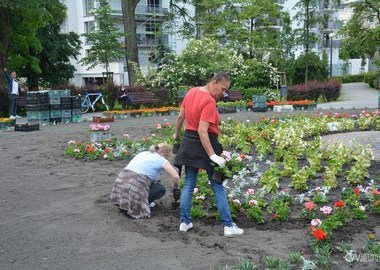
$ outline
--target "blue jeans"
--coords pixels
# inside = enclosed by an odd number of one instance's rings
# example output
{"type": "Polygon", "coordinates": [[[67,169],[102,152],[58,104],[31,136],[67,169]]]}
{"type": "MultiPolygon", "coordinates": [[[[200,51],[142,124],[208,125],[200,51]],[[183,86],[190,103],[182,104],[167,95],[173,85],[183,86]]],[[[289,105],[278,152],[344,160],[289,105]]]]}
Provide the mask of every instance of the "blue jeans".
{"type": "MultiPolygon", "coordinates": [[[[191,220],[190,210],[192,206],[192,198],[194,189],[197,181],[198,171],[200,169],[192,167],[185,166],[185,182],[181,192],[180,209],[180,222],[188,224],[192,221],[191,220]]],[[[221,183],[217,183],[212,179],[212,175],[210,173],[208,176],[210,181],[213,192],[217,203],[217,207],[220,214],[221,222],[223,225],[229,227],[233,225],[233,221],[231,217],[229,206],[226,193],[224,188],[221,183]]]]}
{"type": "Polygon", "coordinates": [[[15,116],[17,115],[18,96],[19,95],[13,94],[9,94],[9,114],[15,116]]]}

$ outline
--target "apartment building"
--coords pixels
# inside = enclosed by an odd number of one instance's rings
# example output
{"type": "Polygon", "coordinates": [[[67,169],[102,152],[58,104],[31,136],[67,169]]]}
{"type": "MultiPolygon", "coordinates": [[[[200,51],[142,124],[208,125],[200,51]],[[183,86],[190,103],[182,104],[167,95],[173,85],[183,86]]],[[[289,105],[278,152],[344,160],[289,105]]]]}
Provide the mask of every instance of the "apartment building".
{"type": "MultiPolygon", "coordinates": [[[[323,50],[325,51],[328,57],[330,76],[338,76],[350,74],[358,74],[369,71],[371,67],[369,59],[364,66],[361,65],[362,61],[361,59],[350,59],[346,62],[339,58],[339,51],[342,45],[342,40],[338,33],[339,30],[348,22],[352,15],[352,10],[349,5],[350,2],[357,1],[355,0],[342,0],[340,5],[338,6],[331,0],[323,0],[319,6],[313,9],[313,11],[326,17],[329,20],[324,24],[317,24],[310,30],[318,37],[319,42],[315,43],[311,50],[322,57],[323,50]]],[[[282,5],[284,11],[288,11],[293,19],[298,10],[294,8],[298,1],[299,0],[278,0],[282,5]]],[[[302,23],[294,19],[293,24],[293,29],[302,27],[302,23]]],[[[295,55],[298,55],[303,52],[303,48],[300,48],[295,55]]]]}
{"type": "MultiPolygon", "coordinates": [[[[154,66],[154,53],[158,44],[161,43],[169,49],[175,52],[181,52],[186,45],[186,40],[184,40],[173,31],[161,31],[161,26],[164,22],[164,15],[168,12],[169,6],[169,0],[141,0],[136,7],[135,18],[137,25],[137,31],[136,35],[138,48],[140,66],[142,71],[146,71],[149,65],[154,66]],[[158,31],[160,31],[160,35],[158,35],[158,31]]],[[[98,7],[99,0],[60,0],[67,8],[67,17],[60,29],[64,32],[72,31],[80,35],[96,30],[97,26],[94,17],[91,12],[98,7]]],[[[82,47],[77,60],[71,60],[76,69],[72,83],[79,86],[86,86],[92,84],[100,84],[103,79],[103,73],[105,70],[103,66],[99,66],[88,70],[88,66],[83,66],[78,62],[90,52],[91,45],[86,43],[85,37],[81,35],[82,47]]],[[[118,61],[110,64],[110,70],[113,74],[114,83],[121,85],[128,84],[128,74],[127,72],[125,58],[123,58],[118,61]]],[[[114,12],[113,16],[118,19],[118,26],[123,33],[124,31],[121,4],[121,0],[110,0],[109,2],[114,12]]],[[[120,38],[120,42],[124,42],[124,38],[120,38]]]]}

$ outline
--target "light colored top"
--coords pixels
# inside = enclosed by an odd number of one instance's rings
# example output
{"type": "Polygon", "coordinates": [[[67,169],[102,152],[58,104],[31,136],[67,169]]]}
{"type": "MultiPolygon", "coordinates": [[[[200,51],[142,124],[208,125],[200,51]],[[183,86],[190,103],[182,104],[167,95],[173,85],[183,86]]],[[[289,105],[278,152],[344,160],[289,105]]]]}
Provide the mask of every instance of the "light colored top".
{"type": "Polygon", "coordinates": [[[14,94],[19,95],[18,84],[18,82],[14,80],[13,79],[12,86],[12,94],[14,94]]]}
{"type": "Polygon", "coordinates": [[[160,174],[164,167],[164,166],[168,161],[162,156],[157,153],[148,151],[144,151],[136,155],[129,163],[125,168],[140,174],[143,174],[147,176],[153,181],[157,181],[159,178],[160,174]]]}

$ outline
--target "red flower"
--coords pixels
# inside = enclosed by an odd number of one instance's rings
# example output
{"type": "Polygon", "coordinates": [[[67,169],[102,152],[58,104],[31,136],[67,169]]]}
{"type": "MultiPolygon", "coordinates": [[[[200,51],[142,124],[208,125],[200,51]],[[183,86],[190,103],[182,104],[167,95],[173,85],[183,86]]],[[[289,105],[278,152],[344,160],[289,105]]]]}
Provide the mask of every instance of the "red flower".
{"type": "Polygon", "coordinates": [[[336,208],[340,208],[345,206],[345,203],[343,201],[340,200],[338,201],[334,204],[335,209],[336,208]]]}
{"type": "Polygon", "coordinates": [[[309,201],[310,202],[306,202],[304,205],[306,209],[310,211],[314,209],[315,206],[314,203],[309,201]]]}
{"type": "Polygon", "coordinates": [[[379,193],[378,189],[372,189],[372,192],[371,190],[372,195],[378,195],[379,193]]]}
{"type": "Polygon", "coordinates": [[[280,215],[277,213],[275,213],[273,217],[274,220],[276,220],[280,219],[280,215]]]}
{"type": "Polygon", "coordinates": [[[360,195],[360,190],[357,186],[354,190],[354,193],[358,195],[360,195]]]}
{"type": "Polygon", "coordinates": [[[314,238],[318,240],[318,241],[322,241],[322,240],[326,239],[327,235],[327,233],[321,229],[317,229],[313,231],[313,234],[314,238]]]}

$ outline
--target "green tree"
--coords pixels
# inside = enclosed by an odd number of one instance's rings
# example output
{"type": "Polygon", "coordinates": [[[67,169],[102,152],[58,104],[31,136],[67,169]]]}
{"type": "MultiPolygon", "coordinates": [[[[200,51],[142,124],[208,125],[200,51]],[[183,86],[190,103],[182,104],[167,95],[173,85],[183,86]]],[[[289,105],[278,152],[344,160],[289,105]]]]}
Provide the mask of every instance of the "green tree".
{"type": "Polygon", "coordinates": [[[60,3],[59,0],[0,0],[0,88],[0,107],[5,113],[7,105],[7,100],[5,88],[5,74],[3,70],[5,66],[10,70],[14,69],[16,70],[23,66],[29,65],[30,69],[37,73],[41,73],[40,62],[36,54],[30,54],[30,52],[39,52],[43,49],[37,35],[37,30],[55,21],[56,12],[65,12],[65,6],[60,3]]]}
{"type": "Polygon", "coordinates": [[[89,65],[88,69],[91,69],[100,64],[104,66],[107,74],[109,73],[109,67],[110,63],[119,59],[124,56],[125,52],[120,40],[124,35],[119,29],[116,24],[118,20],[112,15],[113,11],[107,0],[100,0],[99,7],[93,13],[99,28],[92,32],[84,34],[86,40],[91,46],[90,53],[79,61],[84,65],[89,65]]]}
{"type": "Polygon", "coordinates": [[[301,84],[305,82],[304,77],[305,79],[306,65],[308,65],[309,73],[308,80],[326,80],[328,77],[328,70],[327,59],[326,54],[321,61],[319,56],[313,53],[307,54],[309,55],[303,54],[297,59],[295,61],[290,73],[290,79],[293,84],[301,84]]]}
{"type": "MultiPolygon", "coordinates": [[[[342,59],[346,60],[350,58],[356,58],[360,57],[364,62],[367,57],[375,57],[376,52],[380,52],[380,2],[377,0],[367,0],[363,1],[358,1],[350,4],[353,9],[353,15],[349,22],[342,28],[340,32],[343,36],[343,46],[341,50],[341,55],[342,59]]],[[[376,63],[380,69],[380,61],[376,63]]]]}
{"type": "Polygon", "coordinates": [[[60,25],[65,17],[55,17],[56,22],[42,28],[37,31],[37,37],[41,43],[42,49],[40,52],[30,52],[31,55],[35,54],[35,57],[39,58],[41,73],[36,72],[28,65],[23,66],[19,71],[20,76],[27,77],[29,89],[36,89],[40,86],[48,87],[60,85],[68,83],[69,79],[73,77],[75,68],[70,62],[72,58],[76,59],[76,57],[79,53],[81,43],[78,35],[74,32],[64,33],[60,33],[60,25]]]}

